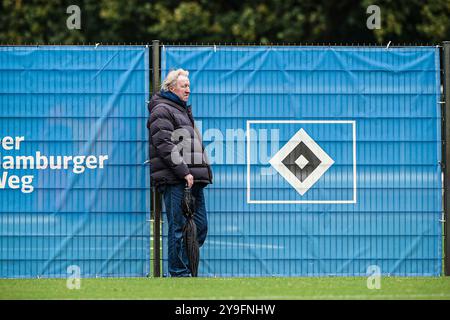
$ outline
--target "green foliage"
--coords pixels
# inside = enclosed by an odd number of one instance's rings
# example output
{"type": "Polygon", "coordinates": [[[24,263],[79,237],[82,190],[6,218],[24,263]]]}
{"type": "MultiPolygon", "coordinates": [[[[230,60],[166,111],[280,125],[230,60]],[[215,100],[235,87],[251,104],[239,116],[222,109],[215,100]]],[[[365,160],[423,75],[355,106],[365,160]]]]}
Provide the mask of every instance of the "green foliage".
{"type": "Polygon", "coordinates": [[[100,42],[107,43],[149,43],[153,39],[159,39],[164,42],[231,43],[246,43],[355,42],[359,43],[414,42],[437,42],[450,39],[450,0],[380,0],[375,3],[371,0],[333,2],[322,0],[270,0],[266,1],[244,0],[215,1],[201,0],[180,1],[168,0],[147,1],[143,0],[85,0],[81,1],[65,0],[0,0],[0,42],[21,44],[26,43],[88,43],[100,42]],[[381,10],[381,30],[369,30],[366,26],[366,21],[369,16],[365,11],[370,4],[377,4],[381,10]],[[66,26],[66,21],[70,14],[66,14],[67,7],[73,4],[78,5],[81,10],[81,30],[69,30],[66,26]]]}
{"type": "MultiPolygon", "coordinates": [[[[405,1],[381,0],[376,4],[380,6],[382,19],[381,29],[375,31],[375,37],[377,41],[409,42],[407,43],[426,42],[436,43],[441,41],[450,39],[450,0],[431,0],[427,1],[415,0],[405,1]]],[[[364,0],[362,4],[367,5],[371,4],[372,0],[364,0]]]]}
{"type": "Polygon", "coordinates": [[[206,11],[198,2],[183,2],[173,10],[166,7],[161,3],[156,3],[154,8],[159,21],[147,27],[147,33],[154,35],[153,38],[163,39],[166,41],[201,41],[202,37],[208,34],[210,27],[211,29],[210,22],[211,19],[210,12],[206,11]]]}
{"type": "Polygon", "coordinates": [[[421,9],[421,15],[424,19],[417,26],[417,31],[425,37],[427,37],[432,41],[437,42],[443,40],[441,39],[449,40],[450,30],[450,19],[449,15],[450,11],[450,0],[436,0],[431,2],[424,5],[421,9]]]}

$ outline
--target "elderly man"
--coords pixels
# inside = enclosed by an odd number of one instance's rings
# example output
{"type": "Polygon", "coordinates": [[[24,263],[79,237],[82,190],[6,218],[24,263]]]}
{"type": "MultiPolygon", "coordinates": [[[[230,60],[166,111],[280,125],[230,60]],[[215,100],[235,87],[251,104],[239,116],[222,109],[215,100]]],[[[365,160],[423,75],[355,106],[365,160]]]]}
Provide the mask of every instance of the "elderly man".
{"type": "Polygon", "coordinates": [[[187,104],[190,93],[189,73],[182,69],[170,71],[161,86],[161,91],[153,96],[149,105],[150,116],[148,124],[151,136],[150,143],[150,159],[152,184],[156,186],[159,192],[163,194],[167,217],[168,227],[168,267],[171,277],[187,277],[192,276],[188,267],[189,264],[183,243],[182,230],[185,220],[181,207],[183,193],[185,186],[192,188],[192,193],[196,200],[194,220],[196,224],[199,247],[203,244],[206,238],[207,230],[207,217],[203,190],[206,185],[212,183],[212,172],[205,153],[199,132],[195,126],[191,106],[187,104]]]}

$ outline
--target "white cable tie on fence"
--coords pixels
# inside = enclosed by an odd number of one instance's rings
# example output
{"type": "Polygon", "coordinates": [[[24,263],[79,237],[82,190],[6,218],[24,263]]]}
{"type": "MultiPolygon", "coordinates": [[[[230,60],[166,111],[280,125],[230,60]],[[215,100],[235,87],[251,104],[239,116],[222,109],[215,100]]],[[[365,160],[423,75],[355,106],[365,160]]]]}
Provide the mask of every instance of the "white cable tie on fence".
{"type": "Polygon", "coordinates": [[[217,50],[216,45],[214,45],[214,52],[218,51],[217,50]]]}
{"type": "Polygon", "coordinates": [[[445,101],[440,101],[437,103],[441,104],[445,104],[445,101]]]}
{"type": "Polygon", "coordinates": [[[445,214],[443,210],[441,213],[441,219],[440,217],[439,222],[444,223],[446,222],[445,218],[445,214]]]}
{"type": "Polygon", "coordinates": [[[98,47],[100,43],[96,43],[95,46],[96,49],[98,47]]]}
{"type": "Polygon", "coordinates": [[[391,41],[389,41],[386,47],[386,49],[388,49],[391,43],[391,41]]]}

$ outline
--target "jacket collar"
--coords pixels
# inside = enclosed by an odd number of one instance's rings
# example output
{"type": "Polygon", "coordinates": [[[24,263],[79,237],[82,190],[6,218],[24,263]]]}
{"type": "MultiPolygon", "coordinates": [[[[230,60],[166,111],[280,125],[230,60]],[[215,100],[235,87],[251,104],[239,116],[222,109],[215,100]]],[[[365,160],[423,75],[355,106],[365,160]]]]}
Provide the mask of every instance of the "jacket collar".
{"type": "Polygon", "coordinates": [[[162,96],[162,97],[170,100],[184,107],[188,106],[187,105],[187,103],[179,98],[177,95],[170,91],[166,91],[162,90],[160,92],[160,96],[162,96]]]}
{"type": "Polygon", "coordinates": [[[160,94],[159,93],[160,98],[158,102],[159,103],[163,102],[164,103],[176,108],[181,111],[184,112],[190,113],[191,109],[191,105],[186,105],[186,107],[181,106],[173,101],[169,99],[166,98],[160,94]]]}

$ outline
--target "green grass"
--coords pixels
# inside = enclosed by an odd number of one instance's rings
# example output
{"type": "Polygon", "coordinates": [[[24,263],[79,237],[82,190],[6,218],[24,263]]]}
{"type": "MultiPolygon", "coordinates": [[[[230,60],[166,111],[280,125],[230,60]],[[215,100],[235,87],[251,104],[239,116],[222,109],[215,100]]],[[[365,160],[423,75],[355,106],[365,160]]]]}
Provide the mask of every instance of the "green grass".
{"type": "Polygon", "coordinates": [[[77,290],[67,290],[65,279],[0,279],[0,299],[450,299],[450,277],[382,277],[381,282],[381,289],[375,289],[369,290],[366,285],[367,279],[363,277],[314,277],[310,278],[177,278],[133,278],[111,279],[81,279],[81,288],[77,290]]]}

